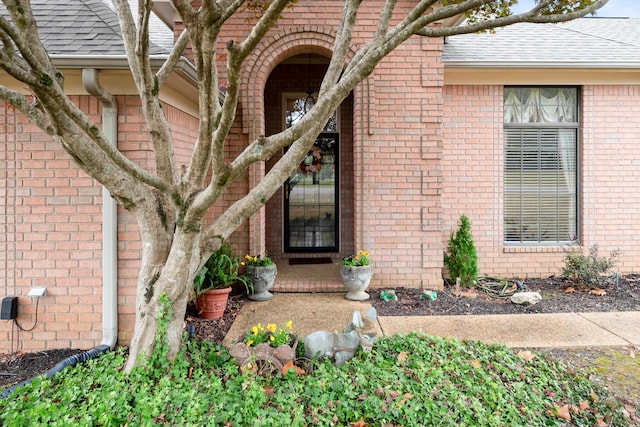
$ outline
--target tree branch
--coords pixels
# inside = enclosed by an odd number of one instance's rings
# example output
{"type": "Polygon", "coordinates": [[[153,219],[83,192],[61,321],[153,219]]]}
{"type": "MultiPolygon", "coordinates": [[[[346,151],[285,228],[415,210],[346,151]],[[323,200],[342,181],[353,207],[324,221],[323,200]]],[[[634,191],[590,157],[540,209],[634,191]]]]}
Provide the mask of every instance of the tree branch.
{"type": "Polygon", "coordinates": [[[29,100],[25,95],[19,92],[11,90],[4,86],[0,86],[0,98],[20,111],[41,129],[51,135],[53,134],[52,124],[48,117],[41,109],[37,108],[37,99],[33,100],[29,100]]]}
{"type": "Polygon", "coordinates": [[[139,25],[136,29],[128,2],[124,0],[113,0],[121,26],[125,49],[127,56],[141,101],[142,110],[146,120],[149,135],[155,155],[157,174],[166,182],[172,184],[176,182],[177,176],[171,131],[164,115],[159,97],[160,90],[158,81],[151,69],[150,60],[148,53],[149,45],[148,22],[151,11],[151,0],[140,0],[139,7],[139,25]]]}
{"type": "Polygon", "coordinates": [[[163,64],[159,71],[156,74],[156,78],[158,86],[161,87],[170,74],[174,71],[175,67],[182,57],[184,51],[190,40],[188,32],[184,30],[177,39],[169,56],[163,64]]]}

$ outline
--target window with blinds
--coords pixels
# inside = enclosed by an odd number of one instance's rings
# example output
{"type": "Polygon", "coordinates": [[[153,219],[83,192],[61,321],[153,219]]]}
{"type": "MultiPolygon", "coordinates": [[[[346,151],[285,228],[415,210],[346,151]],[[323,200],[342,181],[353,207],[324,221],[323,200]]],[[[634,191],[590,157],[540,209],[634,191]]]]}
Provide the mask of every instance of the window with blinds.
{"type": "Polygon", "coordinates": [[[504,102],[505,124],[504,220],[505,243],[547,244],[571,242],[577,240],[577,160],[578,124],[577,88],[505,88],[504,102]]]}

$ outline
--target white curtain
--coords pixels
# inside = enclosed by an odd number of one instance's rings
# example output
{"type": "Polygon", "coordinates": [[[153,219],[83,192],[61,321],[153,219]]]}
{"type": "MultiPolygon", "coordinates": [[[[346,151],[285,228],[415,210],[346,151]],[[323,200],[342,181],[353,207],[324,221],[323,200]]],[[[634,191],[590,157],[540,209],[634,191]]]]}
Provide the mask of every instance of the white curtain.
{"type": "Polygon", "coordinates": [[[556,123],[577,122],[577,89],[573,88],[505,88],[504,101],[504,119],[505,123],[556,123]]]}

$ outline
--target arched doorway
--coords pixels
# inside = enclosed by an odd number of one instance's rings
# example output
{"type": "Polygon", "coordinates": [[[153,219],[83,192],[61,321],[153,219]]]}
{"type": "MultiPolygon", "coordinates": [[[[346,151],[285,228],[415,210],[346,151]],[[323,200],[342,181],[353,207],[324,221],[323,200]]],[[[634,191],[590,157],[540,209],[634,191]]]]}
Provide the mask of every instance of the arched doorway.
{"type": "MultiPolygon", "coordinates": [[[[266,249],[271,256],[280,260],[279,265],[289,264],[291,260],[307,260],[311,263],[320,259],[328,259],[334,262],[353,251],[354,233],[353,114],[353,96],[351,95],[343,103],[318,138],[313,148],[280,191],[266,205],[265,237],[266,249]]],[[[274,68],[266,82],[264,93],[265,130],[268,135],[283,131],[299,114],[303,114],[309,100],[315,96],[328,65],[329,59],[320,55],[305,53],[289,57],[274,68]]],[[[318,275],[320,279],[326,279],[327,266],[318,275]]],[[[305,267],[307,277],[312,276],[310,267],[305,267]]],[[[279,278],[288,272],[280,267],[279,278]]],[[[277,159],[273,159],[266,166],[267,171],[277,159]]],[[[319,291],[324,286],[316,285],[312,290],[319,291]]]]}

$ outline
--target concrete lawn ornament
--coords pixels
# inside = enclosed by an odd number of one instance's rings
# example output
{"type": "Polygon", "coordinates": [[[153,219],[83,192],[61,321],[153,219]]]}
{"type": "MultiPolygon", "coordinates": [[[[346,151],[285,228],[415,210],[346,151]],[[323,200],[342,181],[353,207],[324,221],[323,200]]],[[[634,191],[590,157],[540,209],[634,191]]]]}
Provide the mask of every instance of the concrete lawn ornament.
{"type": "Polygon", "coordinates": [[[353,357],[359,346],[366,352],[372,349],[376,333],[377,312],[372,306],[368,311],[365,319],[363,320],[360,312],[356,310],[353,314],[352,321],[344,333],[333,333],[325,331],[316,331],[310,334],[304,339],[305,349],[305,356],[309,358],[322,357],[328,357],[335,360],[336,366],[341,366],[353,357]]]}

